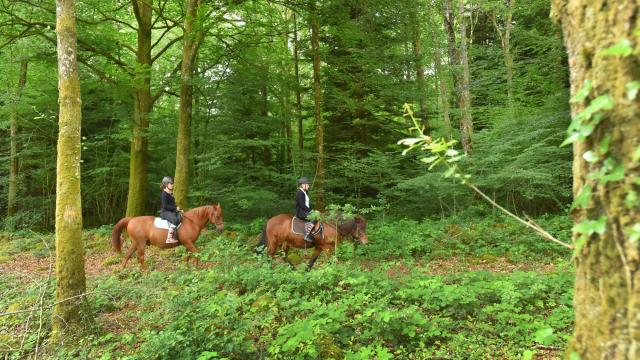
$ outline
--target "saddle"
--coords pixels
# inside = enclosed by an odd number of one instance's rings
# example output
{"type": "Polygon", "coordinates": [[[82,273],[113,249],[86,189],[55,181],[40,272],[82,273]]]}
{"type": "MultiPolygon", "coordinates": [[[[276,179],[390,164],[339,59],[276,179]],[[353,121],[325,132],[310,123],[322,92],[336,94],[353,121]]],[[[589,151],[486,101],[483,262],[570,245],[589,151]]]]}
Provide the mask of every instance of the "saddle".
{"type": "MultiPolygon", "coordinates": [[[[304,235],[305,224],[306,222],[294,216],[292,219],[291,226],[291,232],[298,235],[304,235]]],[[[311,234],[315,236],[319,234],[320,237],[323,237],[323,231],[324,227],[322,223],[318,224],[312,229],[311,234]]]]}
{"type": "MultiPolygon", "coordinates": [[[[155,217],[154,220],[154,225],[156,228],[169,230],[169,227],[170,223],[166,220],[163,219],[159,217],[155,217]]],[[[174,234],[174,238],[178,241],[178,230],[183,222],[179,223],[175,230],[174,234]]]]}

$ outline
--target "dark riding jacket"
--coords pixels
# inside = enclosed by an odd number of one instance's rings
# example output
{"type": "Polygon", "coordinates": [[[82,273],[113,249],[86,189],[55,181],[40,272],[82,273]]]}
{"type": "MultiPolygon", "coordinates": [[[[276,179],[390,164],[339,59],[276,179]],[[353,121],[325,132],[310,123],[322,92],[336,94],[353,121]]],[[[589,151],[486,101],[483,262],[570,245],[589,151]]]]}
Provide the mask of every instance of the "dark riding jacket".
{"type": "Polygon", "coordinates": [[[173,195],[166,192],[167,191],[162,191],[161,196],[161,206],[160,217],[168,221],[172,224],[177,226],[180,222],[180,216],[177,211],[177,207],[175,201],[175,199],[173,195]]]}
{"type": "Polygon", "coordinates": [[[308,192],[307,192],[305,197],[305,191],[299,189],[296,195],[296,207],[295,216],[300,219],[307,220],[307,217],[311,212],[312,207],[310,202],[310,198],[308,192]]]}

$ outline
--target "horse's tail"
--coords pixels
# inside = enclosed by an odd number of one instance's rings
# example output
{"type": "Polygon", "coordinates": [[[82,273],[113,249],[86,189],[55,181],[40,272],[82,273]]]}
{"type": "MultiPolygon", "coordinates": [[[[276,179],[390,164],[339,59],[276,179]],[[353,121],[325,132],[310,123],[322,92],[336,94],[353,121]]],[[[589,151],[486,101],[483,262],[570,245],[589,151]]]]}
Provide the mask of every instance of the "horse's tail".
{"type": "Polygon", "coordinates": [[[119,253],[121,252],[122,243],[121,239],[121,235],[124,228],[126,228],[128,224],[132,217],[125,217],[120,220],[115,226],[112,232],[111,242],[113,250],[119,253]]]}
{"type": "Polygon", "coordinates": [[[263,253],[267,246],[267,241],[266,228],[266,224],[265,227],[261,235],[260,240],[256,249],[256,254],[259,255],[263,253]]]}

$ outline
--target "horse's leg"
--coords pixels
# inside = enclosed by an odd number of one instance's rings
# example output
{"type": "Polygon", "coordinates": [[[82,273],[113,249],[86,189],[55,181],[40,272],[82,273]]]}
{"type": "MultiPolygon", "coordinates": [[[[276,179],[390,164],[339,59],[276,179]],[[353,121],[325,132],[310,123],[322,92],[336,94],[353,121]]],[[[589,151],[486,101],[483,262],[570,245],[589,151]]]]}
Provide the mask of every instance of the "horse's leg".
{"type": "Polygon", "coordinates": [[[124,269],[133,253],[136,249],[136,245],[135,241],[132,240],[132,243],[130,247],[126,253],[122,262],[122,269],[124,269]]]}
{"type": "Polygon", "coordinates": [[[286,262],[294,269],[295,269],[295,265],[292,263],[288,257],[288,255],[290,248],[289,244],[285,243],[284,245],[283,243],[283,249],[286,262]]]}
{"type": "Polygon", "coordinates": [[[314,250],[312,257],[312,258],[309,263],[307,269],[307,271],[310,271],[317,259],[322,251],[322,248],[318,247],[317,246],[314,250]]]}
{"type": "Polygon", "coordinates": [[[146,243],[143,242],[141,245],[139,242],[136,251],[138,260],[141,266],[142,271],[146,271],[147,267],[145,263],[144,258],[146,243]]]}
{"type": "MultiPolygon", "coordinates": [[[[192,254],[198,253],[198,251],[194,244],[191,242],[184,242],[183,244],[187,249],[189,252],[185,260],[187,265],[188,265],[188,261],[190,257],[191,253],[192,254]]],[[[196,256],[195,260],[196,264],[196,268],[198,268],[199,264],[199,260],[196,256]]]]}

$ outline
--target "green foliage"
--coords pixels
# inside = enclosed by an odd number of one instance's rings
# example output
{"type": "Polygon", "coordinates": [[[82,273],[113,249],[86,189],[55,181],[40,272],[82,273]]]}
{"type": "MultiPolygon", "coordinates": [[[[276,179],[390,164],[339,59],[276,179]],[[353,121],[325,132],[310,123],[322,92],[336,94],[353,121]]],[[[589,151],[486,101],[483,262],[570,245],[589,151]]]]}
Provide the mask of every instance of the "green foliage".
{"type": "MultiPolygon", "coordinates": [[[[260,232],[262,224],[240,225],[229,224],[227,235],[202,240],[201,260],[212,267],[190,271],[180,265],[174,272],[151,271],[142,275],[135,269],[92,278],[89,282],[90,302],[99,324],[79,340],[72,349],[44,347],[49,358],[167,358],[240,359],[262,357],[277,359],[337,359],[462,357],[478,359],[497,355],[514,357],[538,344],[562,347],[569,335],[573,319],[571,307],[573,274],[566,270],[568,255],[556,260],[557,270],[549,272],[520,272],[450,271],[430,268],[430,261],[455,256],[460,262],[505,257],[516,263],[528,262],[534,270],[557,256],[557,250],[509,221],[499,217],[474,218],[470,213],[445,221],[370,222],[368,229],[371,244],[355,248],[346,241],[339,250],[341,258],[338,264],[321,260],[309,273],[253,255],[251,236],[260,232]],[[113,328],[112,318],[124,325],[113,328]]],[[[32,307],[38,299],[40,287],[35,285],[18,290],[18,278],[0,276],[0,286],[9,290],[0,301],[0,309],[22,309],[32,307]]],[[[568,217],[547,217],[535,220],[555,233],[567,227],[568,217]]],[[[0,318],[10,332],[17,331],[26,319],[27,314],[0,318]]],[[[106,230],[100,229],[85,234],[90,241],[105,241],[106,230]]],[[[34,347],[29,345],[14,357],[31,353],[34,347]]],[[[43,336],[49,331],[49,324],[45,323],[43,336]]],[[[51,310],[45,308],[45,320],[51,310]]]]}

